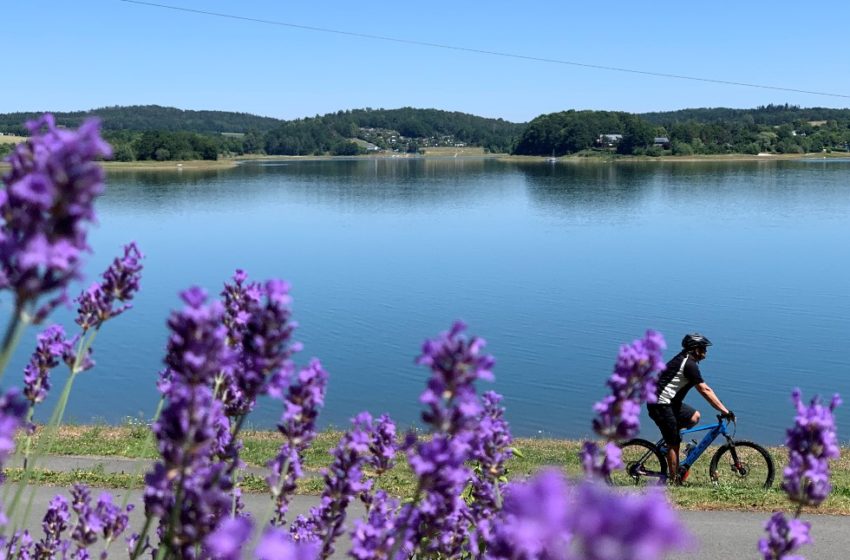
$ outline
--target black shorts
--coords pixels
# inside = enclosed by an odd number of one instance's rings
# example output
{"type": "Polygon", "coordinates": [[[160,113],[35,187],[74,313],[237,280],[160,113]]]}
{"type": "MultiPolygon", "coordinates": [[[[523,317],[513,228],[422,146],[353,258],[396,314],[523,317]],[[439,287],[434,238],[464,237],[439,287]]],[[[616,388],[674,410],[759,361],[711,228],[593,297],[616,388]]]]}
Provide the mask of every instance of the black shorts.
{"type": "Polygon", "coordinates": [[[692,426],[692,417],[697,410],[683,402],[677,406],[652,404],[647,405],[650,418],[654,421],[659,428],[664,439],[668,446],[677,446],[681,441],[679,431],[688,428],[692,426]]]}

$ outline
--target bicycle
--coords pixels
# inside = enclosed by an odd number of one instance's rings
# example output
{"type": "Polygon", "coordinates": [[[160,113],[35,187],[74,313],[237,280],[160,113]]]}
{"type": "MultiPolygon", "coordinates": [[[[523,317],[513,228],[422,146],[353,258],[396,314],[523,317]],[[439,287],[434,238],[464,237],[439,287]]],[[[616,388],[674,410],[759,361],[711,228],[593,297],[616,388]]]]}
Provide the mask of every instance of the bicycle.
{"type": "MultiPolygon", "coordinates": [[[[717,415],[718,423],[681,430],[682,442],[691,433],[709,431],[698,444],[695,440],[686,445],[679,468],[679,479],[686,480],[693,465],[712,443],[721,435],[726,438],[726,443],[720,446],[714,454],[709,465],[709,475],[713,484],[768,489],[773,483],[775,472],[774,460],[766,449],[754,442],[734,439],[737,423],[728,421],[723,415],[717,415]],[[731,422],[735,427],[730,434],[727,428],[731,422]]],[[[608,483],[617,486],[656,484],[665,484],[668,477],[667,458],[667,446],[663,439],[654,444],[647,440],[636,438],[620,444],[625,469],[616,471],[608,476],[608,483]]]]}

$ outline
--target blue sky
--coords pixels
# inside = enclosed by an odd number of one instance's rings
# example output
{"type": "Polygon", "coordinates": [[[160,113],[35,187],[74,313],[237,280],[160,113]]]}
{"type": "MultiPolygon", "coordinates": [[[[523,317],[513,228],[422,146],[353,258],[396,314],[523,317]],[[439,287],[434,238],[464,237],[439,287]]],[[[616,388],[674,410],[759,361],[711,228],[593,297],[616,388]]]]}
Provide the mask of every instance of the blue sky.
{"type": "MultiPolygon", "coordinates": [[[[655,77],[376,40],[182,12],[111,0],[59,1],[28,0],[4,3],[0,22],[3,61],[0,90],[0,112],[82,110],[111,105],[154,104],[183,108],[239,111],[289,119],[354,108],[434,107],[523,122],[543,113],[572,109],[599,109],[638,112],[708,106],[749,107],[770,103],[789,103],[804,106],[849,107],[850,99],[655,77]]],[[[850,95],[847,23],[850,19],[850,2],[823,1],[804,9],[800,2],[556,2],[372,1],[279,2],[252,0],[162,0],[162,4],[321,28],[596,65],[850,95]]]]}

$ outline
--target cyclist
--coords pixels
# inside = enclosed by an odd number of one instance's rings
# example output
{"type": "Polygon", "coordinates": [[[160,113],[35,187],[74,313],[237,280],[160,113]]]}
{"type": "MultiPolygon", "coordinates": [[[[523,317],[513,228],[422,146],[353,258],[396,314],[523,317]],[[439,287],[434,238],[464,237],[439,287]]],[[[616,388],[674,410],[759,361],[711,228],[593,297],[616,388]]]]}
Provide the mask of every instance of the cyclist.
{"type": "Polygon", "coordinates": [[[723,415],[733,420],[735,416],[720,400],[712,389],[706,384],[701,375],[698,363],[706,357],[707,347],[712,345],[708,338],[697,332],[684,335],[682,342],[682,351],[674,357],[666,364],[666,368],[659,376],[656,394],[658,402],[648,405],[649,416],[657,424],[668,447],[667,460],[669,471],[669,481],[675,484],[680,483],[678,476],[679,454],[681,439],[680,430],[690,428],[700,421],[700,412],[683,402],[685,396],[693,386],[707,400],[709,404],[723,415]]]}

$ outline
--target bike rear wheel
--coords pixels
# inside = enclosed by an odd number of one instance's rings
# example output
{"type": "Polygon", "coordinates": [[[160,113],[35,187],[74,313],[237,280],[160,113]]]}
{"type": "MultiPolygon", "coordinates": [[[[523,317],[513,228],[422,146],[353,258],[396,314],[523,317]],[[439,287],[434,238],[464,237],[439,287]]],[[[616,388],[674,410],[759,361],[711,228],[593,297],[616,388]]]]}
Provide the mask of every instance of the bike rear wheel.
{"type": "Polygon", "coordinates": [[[711,479],[715,484],[719,484],[743,488],[770,488],[774,480],[775,470],[774,462],[768,451],[758,444],[748,441],[737,441],[732,444],[726,444],[719,448],[712,458],[709,468],[709,472],[711,479]]]}
{"type": "Polygon", "coordinates": [[[622,460],[625,465],[625,469],[619,469],[610,474],[607,482],[614,486],[641,486],[662,484],[666,482],[667,476],[667,460],[653,443],[642,439],[633,439],[620,444],[622,455],[622,460]]]}

